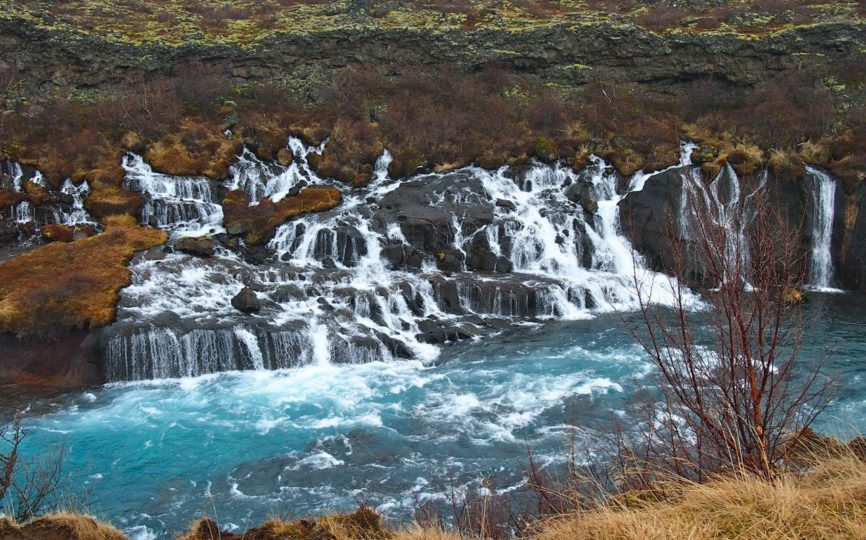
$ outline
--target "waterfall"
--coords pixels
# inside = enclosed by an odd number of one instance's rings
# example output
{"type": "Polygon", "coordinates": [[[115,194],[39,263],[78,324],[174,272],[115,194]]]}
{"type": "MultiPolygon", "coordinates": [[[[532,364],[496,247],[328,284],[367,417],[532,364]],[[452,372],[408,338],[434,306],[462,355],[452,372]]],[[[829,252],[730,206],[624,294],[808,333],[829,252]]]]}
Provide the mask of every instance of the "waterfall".
{"type": "Polygon", "coordinates": [[[84,223],[95,223],[84,207],[84,201],[90,192],[89,184],[85,181],[76,186],[72,183],[70,179],[66,179],[61,188],[61,192],[72,197],[71,209],[66,215],[62,217],[62,222],[71,226],[84,223]]]}
{"type": "Polygon", "coordinates": [[[246,148],[241,153],[236,163],[229,168],[225,186],[229,190],[242,189],[249,194],[251,202],[256,202],[264,198],[270,198],[276,202],[282,199],[294,189],[297,189],[309,183],[321,183],[322,181],[309,166],[307,157],[313,153],[321,154],[324,148],[324,143],[318,147],[307,147],[299,139],[291,137],[287,146],[294,158],[290,165],[285,166],[275,163],[265,163],[258,159],[253,152],[246,148]]]}
{"type": "Polygon", "coordinates": [[[809,289],[825,292],[838,292],[832,286],[833,275],[834,271],[831,250],[835,203],[836,181],[826,173],[812,167],[807,167],[807,184],[809,189],[811,202],[811,248],[809,262],[809,289]]]}
{"type": "Polygon", "coordinates": [[[127,154],[123,159],[122,165],[126,172],[123,183],[126,188],[142,193],[146,197],[141,213],[142,223],[170,230],[175,233],[194,236],[216,232],[222,229],[222,209],[216,187],[212,181],[204,177],[175,177],[154,172],[144,161],[142,157],[134,154],[127,154]]]}
{"type": "Polygon", "coordinates": [[[726,282],[730,279],[741,279],[749,287],[747,275],[751,257],[745,231],[751,218],[750,201],[767,186],[767,171],[760,173],[757,184],[753,189],[744,195],[739,178],[731,165],[727,164],[707,186],[699,167],[691,167],[688,172],[682,174],[682,188],[678,223],[681,236],[687,241],[694,241],[700,233],[698,229],[702,217],[698,213],[703,209],[708,210],[711,222],[724,232],[724,261],[726,265],[721,279],[726,282]],[[700,208],[694,207],[689,201],[701,200],[700,208]]]}
{"type": "MultiPolygon", "coordinates": [[[[523,168],[490,171],[475,167],[396,180],[387,175],[391,156],[386,150],[376,163],[370,183],[362,188],[343,187],[343,204],[330,211],[303,215],[278,227],[266,248],[272,258],[253,265],[226,248],[207,260],[176,253],[157,260],[136,259],[132,264],[132,285],[122,291],[117,323],[107,329],[106,354],[112,381],[194,376],[226,370],[287,368],[307,363],[352,363],[405,358],[431,362],[439,356],[441,344],[456,339],[481,338],[506,324],[533,321],[588,318],[597,312],[636,306],[635,276],[654,285],[652,301],[672,302],[669,280],[650,271],[620,230],[619,203],[633,191],[638,191],[655,173],[641,173],[626,181],[598,157],[585,170],[576,172],[566,166],[535,163],[523,168]],[[245,316],[232,307],[231,300],[246,285],[254,289],[263,306],[259,312],[245,316]]],[[[137,155],[125,157],[126,185],[147,197],[141,220],[174,232],[218,228],[221,216],[214,183],[199,177],[174,177],[153,173],[137,155]]],[[[230,170],[223,188],[246,190],[254,199],[283,197],[305,185],[340,185],[316,176],[307,163],[307,156],[324,148],[310,148],[293,138],[288,145],[296,159],[287,167],[262,162],[246,149],[230,170]]]]}

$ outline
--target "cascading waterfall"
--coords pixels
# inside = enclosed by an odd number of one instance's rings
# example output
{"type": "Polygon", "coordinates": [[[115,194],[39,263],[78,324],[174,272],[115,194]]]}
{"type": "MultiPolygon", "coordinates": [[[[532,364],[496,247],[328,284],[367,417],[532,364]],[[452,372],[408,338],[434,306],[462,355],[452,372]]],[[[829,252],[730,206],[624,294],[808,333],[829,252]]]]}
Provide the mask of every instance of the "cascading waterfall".
{"type": "MultiPolygon", "coordinates": [[[[273,259],[263,264],[251,264],[227,249],[207,260],[173,253],[156,260],[137,259],[132,266],[133,284],[125,289],[106,349],[111,380],[128,380],[199,375],[224,370],[292,367],[304,363],[355,363],[402,358],[434,361],[442,342],[495,332],[496,322],[587,318],[597,311],[632,308],[636,302],[635,275],[654,277],[619,230],[619,203],[629,192],[640,190],[653,173],[636,174],[623,192],[618,192],[619,178],[602,160],[594,158],[591,167],[578,173],[565,166],[536,164],[524,168],[489,171],[475,167],[395,181],[386,174],[391,157],[387,150],[377,162],[368,187],[343,191],[343,204],[331,211],[305,215],[278,227],[267,248],[273,259]],[[264,307],[254,315],[241,315],[229,302],[245,285],[251,287],[264,307]],[[596,202],[596,209],[583,204],[580,198],[596,202]]],[[[221,230],[215,185],[206,179],[155,174],[137,155],[125,157],[126,185],[147,195],[142,220],[175,232],[221,230]]],[[[263,163],[246,149],[231,170],[223,188],[247,190],[254,204],[263,197],[281,198],[308,185],[337,185],[318,177],[309,167],[305,157],[324,148],[307,148],[294,138],[288,144],[295,158],[289,167],[263,163]]],[[[672,302],[667,279],[658,279],[653,301],[672,302]]]]}
{"type": "Polygon", "coordinates": [[[222,209],[216,186],[206,177],[175,177],[154,172],[144,161],[142,157],[134,154],[127,154],[123,159],[122,165],[126,172],[124,187],[145,194],[145,201],[141,213],[142,223],[193,236],[216,232],[222,228],[222,209]]]}
{"type": "Polygon", "coordinates": [[[84,207],[84,201],[90,192],[89,184],[85,181],[76,186],[68,178],[61,187],[61,192],[71,197],[72,201],[70,211],[64,214],[61,221],[67,225],[72,226],[85,223],[94,223],[94,221],[84,207]]]}
{"type": "Polygon", "coordinates": [[[41,226],[47,224],[63,224],[72,226],[84,223],[96,225],[84,208],[84,200],[89,192],[89,187],[85,181],[76,186],[67,178],[59,190],[54,190],[39,171],[33,171],[31,177],[25,179],[25,173],[20,164],[13,162],[7,162],[4,167],[5,176],[9,179],[6,187],[17,193],[26,193],[26,182],[37,185],[49,196],[39,204],[35,206],[26,200],[10,207],[7,216],[18,226],[22,241],[26,241],[40,230],[41,226]]]}
{"type": "Polygon", "coordinates": [[[700,209],[706,209],[709,213],[709,219],[724,232],[724,260],[728,267],[724,269],[723,280],[734,279],[748,281],[747,271],[751,257],[745,231],[751,217],[750,201],[759,193],[765,189],[767,182],[767,171],[762,171],[759,175],[755,187],[744,195],[739,178],[731,166],[727,164],[707,186],[699,167],[693,167],[682,175],[682,189],[680,201],[679,227],[681,236],[688,241],[692,241],[699,235],[700,209]],[[690,203],[697,200],[701,201],[699,208],[690,203]]]}
{"type": "Polygon", "coordinates": [[[836,181],[826,173],[812,167],[807,167],[807,184],[809,189],[811,201],[811,248],[809,262],[809,287],[814,290],[826,292],[833,292],[838,290],[831,287],[834,271],[831,250],[835,203],[836,181]]]}
{"type": "Polygon", "coordinates": [[[307,156],[313,153],[321,154],[324,148],[325,142],[317,147],[307,147],[299,139],[291,137],[287,146],[294,158],[293,162],[286,167],[276,163],[265,163],[260,160],[249,149],[244,148],[236,163],[230,167],[225,184],[226,189],[232,190],[241,189],[249,194],[251,202],[256,202],[264,198],[270,198],[276,202],[280,200],[296,188],[321,181],[309,165],[307,156]]]}

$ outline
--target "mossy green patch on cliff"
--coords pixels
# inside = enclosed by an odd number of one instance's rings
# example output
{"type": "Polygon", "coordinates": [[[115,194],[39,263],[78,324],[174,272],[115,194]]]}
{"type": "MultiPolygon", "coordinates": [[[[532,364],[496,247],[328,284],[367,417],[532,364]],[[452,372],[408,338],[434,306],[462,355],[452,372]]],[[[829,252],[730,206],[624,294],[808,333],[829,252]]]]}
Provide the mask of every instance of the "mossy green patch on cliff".
{"type": "Polygon", "coordinates": [[[755,0],[715,6],[701,4],[681,6],[663,2],[647,5],[609,0],[592,0],[577,2],[569,0],[510,1],[475,0],[448,2],[437,0],[410,0],[385,4],[356,2],[349,0],[326,2],[314,0],[205,0],[201,2],[126,0],[120,3],[97,0],[57,3],[40,0],[14,0],[0,17],[21,19],[50,30],[78,30],[111,41],[176,45],[195,43],[229,44],[247,46],[278,33],[310,34],[349,29],[413,29],[429,31],[467,30],[493,30],[518,31],[550,24],[637,24],[654,32],[683,31],[725,31],[746,34],[758,34],[815,22],[858,19],[861,15],[856,1],[808,5],[792,0],[782,0],[771,5],[755,0]]]}
{"type": "Polygon", "coordinates": [[[134,253],[164,243],[167,237],[164,231],[137,226],[133,220],[125,218],[107,220],[105,233],[67,243],[50,243],[0,264],[0,332],[23,334],[55,334],[74,329],[94,327],[108,324],[114,320],[120,289],[130,284],[130,273],[126,266],[134,253]]]}

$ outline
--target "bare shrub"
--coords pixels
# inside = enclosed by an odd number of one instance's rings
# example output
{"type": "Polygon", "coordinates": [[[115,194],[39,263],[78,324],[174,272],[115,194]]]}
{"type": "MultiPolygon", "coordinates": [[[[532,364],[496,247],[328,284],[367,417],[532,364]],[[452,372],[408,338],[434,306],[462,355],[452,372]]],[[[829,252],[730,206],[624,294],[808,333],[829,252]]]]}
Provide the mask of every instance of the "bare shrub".
{"type": "Polygon", "coordinates": [[[17,408],[13,413],[10,424],[0,429],[0,507],[18,522],[24,522],[37,516],[51,508],[62,480],[62,467],[66,446],[62,445],[56,449],[48,449],[39,454],[28,456],[22,455],[22,445],[27,436],[27,432],[23,424],[23,415],[17,408]]]}
{"type": "Polygon", "coordinates": [[[630,330],[656,366],[659,395],[652,395],[637,408],[644,413],[636,440],[623,442],[621,449],[635,468],[625,474],[634,487],[648,487],[657,472],[698,480],[725,470],[741,469],[766,477],[772,475],[783,456],[782,447],[787,436],[809,426],[827,403],[829,383],[821,374],[821,361],[800,358],[803,335],[802,314],[795,292],[804,280],[804,252],[797,229],[792,231],[761,189],[746,197],[736,217],[722,215],[722,201],[710,187],[686,190],[691,240],[686,248],[671,227],[670,240],[672,256],[670,285],[676,293],[672,310],[649,303],[652,284],[636,281],[642,322],[630,330]],[[693,275],[694,265],[700,268],[698,285],[707,301],[706,309],[694,310],[684,283],[693,275]]]}

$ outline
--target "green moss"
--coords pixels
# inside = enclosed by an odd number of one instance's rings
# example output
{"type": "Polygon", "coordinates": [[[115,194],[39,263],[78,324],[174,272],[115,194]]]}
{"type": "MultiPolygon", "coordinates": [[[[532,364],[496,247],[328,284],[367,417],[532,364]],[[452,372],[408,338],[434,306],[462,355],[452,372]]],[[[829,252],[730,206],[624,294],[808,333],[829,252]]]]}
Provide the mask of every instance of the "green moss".
{"type": "MultiPolygon", "coordinates": [[[[444,11],[431,8],[432,3],[419,0],[396,3],[385,9],[374,4],[368,11],[359,13],[346,2],[305,2],[301,0],[294,4],[281,0],[209,0],[193,3],[176,0],[166,0],[162,2],[89,0],[83,2],[51,3],[34,0],[8,1],[0,18],[25,20],[47,30],[77,30],[110,41],[138,44],[153,43],[172,45],[195,43],[215,43],[249,46],[266,37],[281,33],[317,33],[348,29],[408,29],[445,31],[454,30],[469,31],[491,29],[519,32],[550,24],[568,24],[578,27],[606,24],[616,27],[628,26],[654,10],[664,9],[664,5],[643,7],[612,16],[603,4],[591,9],[586,3],[567,0],[517,3],[505,1],[477,0],[463,4],[457,3],[444,11]]],[[[774,16],[743,5],[732,27],[721,23],[713,32],[765,35],[797,26],[787,22],[788,15],[774,16]]],[[[860,20],[856,2],[842,2],[800,11],[801,16],[808,16],[808,23],[860,20]]],[[[705,32],[691,25],[687,30],[682,28],[682,20],[712,20],[713,10],[698,10],[686,14],[673,28],[655,29],[655,33],[663,34],[672,31],[705,32]]]]}

